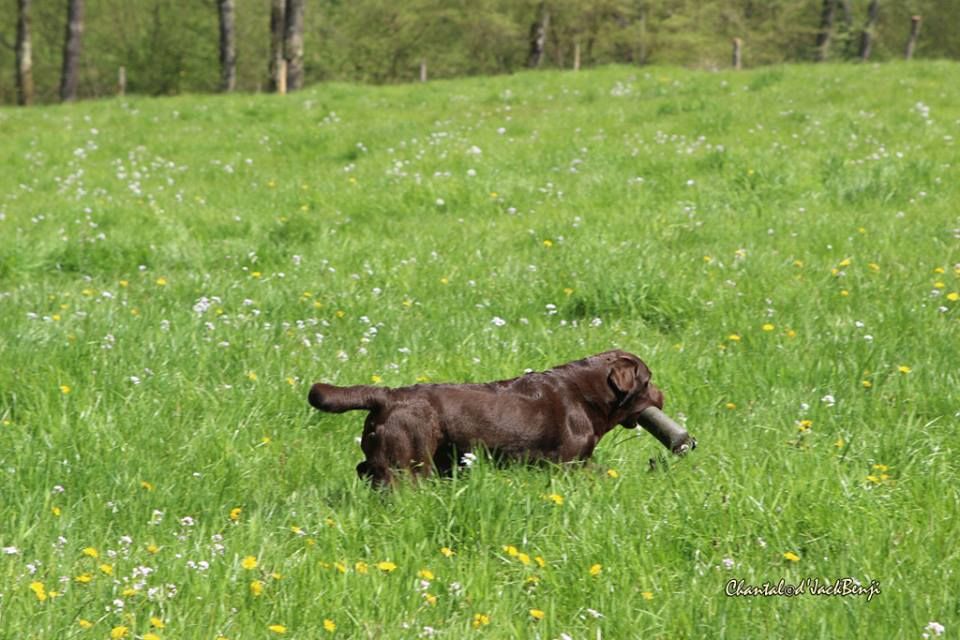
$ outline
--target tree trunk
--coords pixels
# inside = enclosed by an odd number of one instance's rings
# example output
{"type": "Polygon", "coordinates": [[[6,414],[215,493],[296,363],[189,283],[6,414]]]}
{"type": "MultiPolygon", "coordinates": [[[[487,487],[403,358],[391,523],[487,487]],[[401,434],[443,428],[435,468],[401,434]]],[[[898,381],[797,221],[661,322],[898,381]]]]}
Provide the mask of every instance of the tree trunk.
{"type": "Polygon", "coordinates": [[[853,54],[853,49],[855,41],[853,33],[854,29],[853,24],[853,12],[851,4],[851,0],[838,0],[843,13],[843,32],[842,37],[843,43],[843,54],[844,58],[850,58],[853,54]]]}
{"type": "Polygon", "coordinates": [[[544,57],[545,47],[549,26],[550,14],[545,2],[540,2],[538,9],[538,19],[531,25],[530,40],[530,52],[528,60],[528,67],[533,68],[537,68],[541,66],[544,57]]]}
{"type": "Polygon", "coordinates": [[[911,27],[909,39],[906,47],[905,56],[905,60],[911,60],[914,53],[922,19],[921,15],[913,15],[911,18],[911,27]]]}
{"type": "Polygon", "coordinates": [[[304,82],[303,41],[304,23],[304,0],[286,0],[285,15],[284,41],[283,45],[287,71],[287,89],[291,91],[302,89],[304,82]]]}
{"type": "Polygon", "coordinates": [[[63,53],[63,62],[60,89],[60,99],[65,102],[76,100],[83,30],[84,26],[84,0],[69,0],[67,22],[63,53]]]}
{"type": "Polygon", "coordinates": [[[235,30],[235,0],[218,0],[220,36],[219,48],[220,52],[221,78],[221,91],[230,92],[234,90],[236,83],[236,53],[235,30]]]}
{"type": "Polygon", "coordinates": [[[836,9],[836,0],[823,0],[819,30],[817,34],[815,59],[819,62],[825,61],[828,56],[836,9]]]}
{"type": "Polygon", "coordinates": [[[862,61],[868,61],[872,48],[873,32],[878,18],[879,10],[879,0],[871,0],[868,9],[868,18],[861,35],[859,56],[862,61]]]}
{"type": "MultiPolygon", "coordinates": [[[[269,89],[275,92],[280,88],[281,84],[280,74],[285,66],[283,46],[284,42],[285,22],[285,0],[271,0],[270,25],[270,34],[269,89]]],[[[287,78],[283,78],[284,85],[287,78]]]]}
{"type": "Polygon", "coordinates": [[[31,0],[18,0],[18,16],[15,47],[17,102],[21,105],[29,105],[33,103],[34,95],[34,86],[32,72],[32,59],[31,36],[30,32],[31,20],[30,12],[31,0]]]}

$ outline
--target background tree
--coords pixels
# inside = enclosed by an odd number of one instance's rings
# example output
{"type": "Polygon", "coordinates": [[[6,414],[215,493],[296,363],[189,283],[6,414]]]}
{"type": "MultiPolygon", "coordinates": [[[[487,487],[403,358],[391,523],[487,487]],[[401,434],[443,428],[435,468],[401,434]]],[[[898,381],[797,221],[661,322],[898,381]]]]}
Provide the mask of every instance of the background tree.
{"type": "Polygon", "coordinates": [[[305,0],[286,0],[284,19],[284,40],[283,44],[284,58],[286,62],[287,86],[288,90],[297,90],[303,87],[304,79],[304,8],[305,0]]]}
{"type": "Polygon", "coordinates": [[[235,11],[234,0],[218,0],[219,29],[220,37],[219,42],[221,77],[221,90],[225,92],[234,91],[236,84],[236,48],[235,25],[235,11]]]}
{"type": "Polygon", "coordinates": [[[277,91],[285,90],[286,78],[286,62],[284,56],[284,45],[286,21],[285,17],[286,11],[286,0],[271,0],[270,21],[270,62],[269,66],[270,82],[270,91],[277,91]]]}
{"type": "Polygon", "coordinates": [[[17,103],[21,105],[31,105],[34,98],[34,88],[32,68],[31,14],[31,0],[18,0],[18,13],[15,48],[16,66],[15,80],[17,88],[17,103]]]}
{"type": "Polygon", "coordinates": [[[63,52],[63,62],[60,89],[60,100],[65,101],[72,101],[76,99],[84,24],[84,10],[85,0],[67,0],[67,21],[63,52]]]}

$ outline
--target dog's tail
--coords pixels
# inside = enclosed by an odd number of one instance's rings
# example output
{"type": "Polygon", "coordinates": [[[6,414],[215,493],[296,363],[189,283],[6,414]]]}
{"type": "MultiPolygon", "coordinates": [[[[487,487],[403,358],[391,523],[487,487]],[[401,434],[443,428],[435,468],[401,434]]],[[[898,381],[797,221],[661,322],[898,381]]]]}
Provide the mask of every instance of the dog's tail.
{"type": "Polygon", "coordinates": [[[340,413],[351,410],[379,410],[387,401],[388,389],[364,385],[345,387],[339,387],[323,383],[316,383],[311,387],[308,397],[309,403],[318,410],[334,413],[340,413]]]}

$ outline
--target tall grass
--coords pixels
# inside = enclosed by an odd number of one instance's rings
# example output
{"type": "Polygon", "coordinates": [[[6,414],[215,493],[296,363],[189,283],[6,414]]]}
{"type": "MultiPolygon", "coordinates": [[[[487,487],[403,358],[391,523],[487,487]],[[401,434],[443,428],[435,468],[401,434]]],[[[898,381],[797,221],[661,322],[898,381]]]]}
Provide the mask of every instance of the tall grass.
{"type": "Polygon", "coordinates": [[[624,67],[379,88],[324,84],[294,95],[125,99],[0,113],[0,637],[28,638],[477,637],[912,637],[957,629],[957,428],[960,421],[960,167],[960,99],[954,63],[789,67],[739,74],[624,67]],[[361,414],[320,415],[305,404],[312,381],[391,384],[508,378],[614,347],[629,349],[647,360],[674,416],[683,419],[700,444],[692,456],[667,460],[654,438],[620,430],[608,435],[586,468],[497,467],[482,459],[459,475],[381,494],[355,478],[361,414]],[[731,578],[755,585],[849,578],[881,586],[879,596],[728,597],[731,578]]]}

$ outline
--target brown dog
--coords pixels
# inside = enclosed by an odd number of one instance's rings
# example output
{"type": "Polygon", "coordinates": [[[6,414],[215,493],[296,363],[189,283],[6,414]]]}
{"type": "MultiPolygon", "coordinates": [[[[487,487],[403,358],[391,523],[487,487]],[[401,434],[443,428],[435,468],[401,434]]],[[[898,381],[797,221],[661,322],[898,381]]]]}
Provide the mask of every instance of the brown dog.
{"type": "MultiPolygon", "coordinates": [[[[633,354],[615,349],[542,372],[533,372],[513,379],[480,384],[422,384],[394,389],[368,386],[338,387],[322,383],[313,384],[307,400],[318,410],[335,413],[361,409],[368,411],[360,446],[367,459],[357,466],[358,474],[376,485],[391,484],[395,470],[406,469],[416,475],[428,475],[432,469],[448,474],[462,456],[480,445],[500,458],[565,462],[588,459],[601,437],[616,426],[636,428],[641,413],[652,407],[663,409],[663,393],[650,382],[651,372],[645,363],[633,354]]],[[[685,432],[675,446],[657,435],[659,439],[678,453],[696,445],[685,432]]]]}

